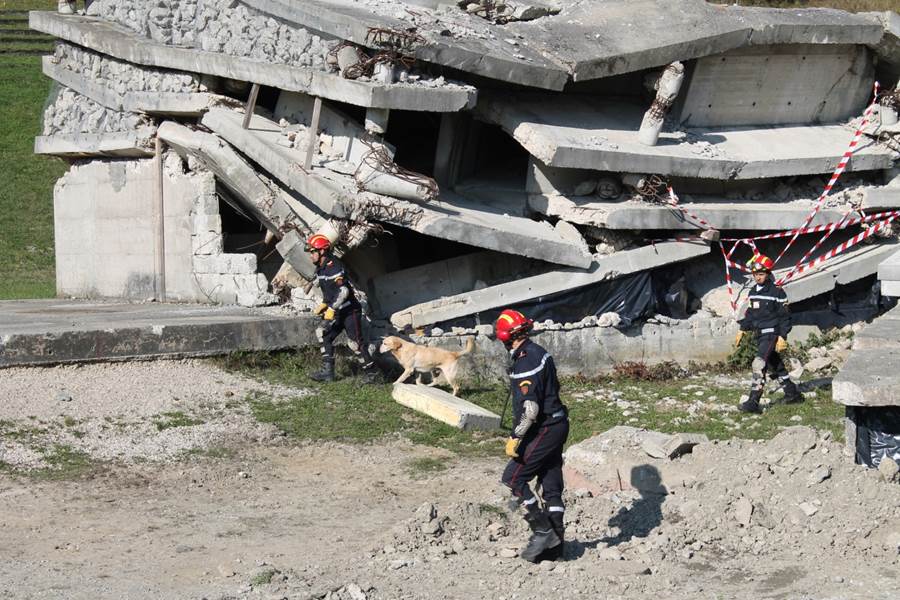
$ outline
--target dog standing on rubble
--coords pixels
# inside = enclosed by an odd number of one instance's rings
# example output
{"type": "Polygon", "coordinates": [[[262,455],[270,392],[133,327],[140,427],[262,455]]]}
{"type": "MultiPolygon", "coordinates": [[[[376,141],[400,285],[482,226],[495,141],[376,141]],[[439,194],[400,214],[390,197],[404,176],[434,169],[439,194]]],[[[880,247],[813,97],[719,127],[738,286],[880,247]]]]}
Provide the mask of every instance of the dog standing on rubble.
{"type": "MultiPolygon", "coordinates": [[[[403,373],[394,383],[400,383],[407,379],[414,371],[418,373],[416,383],[421,383],[421,373],[427,372],[432,374],[438,369],[452,389],[452,394],[456,396],[459,389],[456,379],[459,357],[469,353],[474,349],[474,338],[470,337],[467,341],[465,349],[457,352],[415,344],[395,336],[389,336],[384,338],[379,350],[383,353],[390,352],[404,369],[403,373]]],[[[434,386],[438,381],[439,377],[433,377],[429,386],[434,386]]]]}

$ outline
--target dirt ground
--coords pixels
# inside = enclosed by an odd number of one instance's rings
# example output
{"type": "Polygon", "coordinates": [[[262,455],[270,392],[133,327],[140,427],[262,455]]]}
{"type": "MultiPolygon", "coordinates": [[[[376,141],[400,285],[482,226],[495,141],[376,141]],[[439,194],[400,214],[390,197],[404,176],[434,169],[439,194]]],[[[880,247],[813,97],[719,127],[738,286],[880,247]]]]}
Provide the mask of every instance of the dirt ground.
{"type": "MultiPolygon", "coordinates": [[[[496,600],[559,597],[642,598],[646,596],[700,598],[896,598],[900,582],[900,488],[847,463],[838,445],[804,427],[775,445],[728,443],[714,445],[685,462],[705,482],[649,502],[634,491],[592,496],[584,490],[568,490],[566,560],[532,565],[514,556],[527,535],[523,522],[505,508],[506,493],[497,482],[504,460],[454,458],[444,451],[390,440],[368,445],[300,444],[256,424],[233,398],[261,384],[217,371],[206,363],[185,362],[0,371],[0,418],[8,429],[31,422],[35,435],[86,441],[78,448],[105,461],[86,476],[62,481],[23,475],[17,469],[0,473],[0,598],[193,598],[315,598],[346,599],[491,598],[496,600]],[[206,409],[204,423],[162,429],[146,425],[170,409],[171,395],[188,380],[195,395],[179,393],[177,405],[206,409]],[[819,512],[806,522],[769,503],[767,524],[760,521],[762,501],[787,505],[802,490],[819,512]],[[741,505],[729,496],[738,471],[753,483],[737,496],[753,498],[756,516],[744,526],[735,523],[741,505]],[[777,453],[800,436],[810,438],[800,458],[777,453]],[[116,401],[105,380],[131,381],[116,401]],[[424,471],[415,464],[444,464],[445,470],[424,471]],[[726,473],[716,472],[717,451],[721,453],[726,473]],[[52,427],[54,418],[81,425],[52,427]],[[739,458],[753,455],[769,458],[748,460],[744,470],[739,458]],[[196,435],[192,428],[212,430],[214,435],[196,435]],[[106,436],[117,451],[103,451],[106,436]],[[166,452],[168,442],[187,452],[166,452]],[[67,385],[71,400],[58,392],[67,385]],[[830,475],[814,477],[826,466],[830,475]]],[[[1,461],[24,460],[20,435],[2,437],[1,461]]]]}

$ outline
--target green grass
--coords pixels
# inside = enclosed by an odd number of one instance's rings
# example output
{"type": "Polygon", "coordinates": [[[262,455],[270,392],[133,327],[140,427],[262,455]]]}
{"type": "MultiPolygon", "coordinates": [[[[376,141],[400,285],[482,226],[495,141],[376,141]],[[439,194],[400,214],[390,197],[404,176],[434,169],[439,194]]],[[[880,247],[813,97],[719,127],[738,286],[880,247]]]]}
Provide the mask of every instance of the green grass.
{"type": "Polygon", "coordinates": [[[428,457],[420,457],[407,462],[407,470],[413,478],[417,478],[426,477],[430,475],[447,470],[447,459],[428,457]]]}
{"type": "Polygon", "coordinates": [[[28,477],[43,480],[67,480],[81,477],[93,468],[94,464],[87,455],[68,446],[62,445],[57,445],[44,451],[44,459],[48,467],[27,472],[28,477]]]}
{"type": "Polygon", "coordinates": [[[277,574],[277,570],[273,569],[266,569],[257,574],[252,577],[250,581],[250,585],[256,587],[256,586],[267,585],[271,583],[273,577],[277,574]]]}
{"type": "Polygon", "coordinates": [[[188,427],[201,424],[204,422],[187,415],[180,411],[160,413],[153,418],[153,422],[157,430],[161,431],[172,428],[181,427],[188,427]]]}

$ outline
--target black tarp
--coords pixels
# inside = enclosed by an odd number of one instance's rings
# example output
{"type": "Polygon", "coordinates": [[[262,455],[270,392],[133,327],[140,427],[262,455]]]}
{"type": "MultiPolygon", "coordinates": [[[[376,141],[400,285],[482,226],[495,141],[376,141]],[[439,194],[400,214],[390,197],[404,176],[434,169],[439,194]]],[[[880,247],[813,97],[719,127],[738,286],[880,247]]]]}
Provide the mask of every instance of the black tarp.
{"type": "Polygon", "coordinates": [[[884,456],[888,456],[900,464],[900,407],[854,407],[852,417],[857,426],[856,451],[856,464],[863,464],[876,469],[884,456]]]}

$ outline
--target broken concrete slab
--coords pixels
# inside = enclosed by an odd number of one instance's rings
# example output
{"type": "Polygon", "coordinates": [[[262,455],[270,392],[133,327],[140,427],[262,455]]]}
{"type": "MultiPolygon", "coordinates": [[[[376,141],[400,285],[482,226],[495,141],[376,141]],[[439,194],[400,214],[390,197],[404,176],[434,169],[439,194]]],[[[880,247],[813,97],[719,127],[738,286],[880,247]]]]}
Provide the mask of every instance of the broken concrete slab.
{"type": "Polygon", "coordinates": [[[411,327],[415,328],[522,302],[535,298],[574,289],[602,281],[610,280],[628,274],[704,255],[709,252],[709,246],[704,243],[688,242],[664,242],[658,244],[616,253],[596,259],[586,271],[569,269],[551,271],[510,282],[424,303],[401,310],[391,315],[391,322],[398,328],[411,327]]]}
{"type": "Polygon", "coordinates": [[[500,417],[493,413],[479,406],[437,388],[428,386],[397,383],[393,386],[392,396],[398,403],[452,426],[464,430],[493,430],[500,428],[500,417]]]}
{"type": "MultiPolygon", "coordinates": [[[[898,250],[896,243],[885,242],[880,244],[867,246],[858,246],[825,262],[821,266],[798,279],[794,279],[784,284],[784,290],[787,295],[789,302],[793,303],[825,293],[834,289],[835,285],[845,285],[876,273],[879,265],[889,256],[898,250]]],[[[788,270],[775,272],[775,277],[780,277],[786,274],[788,270]]]]}
{"type": "Polygon", "coordinates": [[[42,60],[43,73],[48,77],[106,107],[116,111],[139,112],[155,114],[168,114],[189,116],[201,114],[213,106],[236,104],[231,98],[203,92],[189,93],[165,92],[148,92],[130,91],[122,94],[91,79],[55,64],[53,57],[45,56],[42,60]]]}
{"type": "Polygon", "coordinates": [[[900,249],[887,257],[878,266],[877,271],[878,279],[883,282],[900,282],[900,249]]]}
{"type": "Polygon", "coordinates": [[[842,43],[847,44],[876,43],[882,36],[881,26],[872,20],[840,11],[776,11],[754,8],[714,6],[698,0],[609,0],[601,2],[564,3],[561,13],[533,21],[509,23],[500,27],[454,6],[417,6],[414,11],[397,11],[395,3],[353,3],[342,0],[315,0],[299,3],[282,0],[246,0],[246,4],[272,15],[363,45],[370,45],[368,30],[372,27],[405,30],[413,27],[427,42],[414,50],[416,58],[486,77],[541,88],[561,90],[568,80],[583,81],[665,65],[675,61],[701,57],[752,44],[842,43]]]}
{"type": "Polygon", "coordinates": [[[280,310],[266,311],[236,307],[212,307],[203,305],[150,303],[134,304],[63,300],[0,301],[0,367],[141,358],[219,355],[241,350],[273,350],[318,344],[314,332],[318,320],[312,317],[285,316],[280,310]]]}
{"type": "Polygon", "coordinates": [[[460,85],[433,87],[408,83],[385,84],[373,82],[351,80],[313,68],[261,62],[229,55],[188,48],[168,46],[123,29],[101,19],[71,15],[63,16],[53,12],[32,11],[29,15],[29,27],[82,46],[136,64],[207,74],[271,86],[290,91],[298,91],[363,107],[390,108],[419,111],[453,112],[474,106],[477,94],[474,88],[460,85]]]}
{"type": "Polygon", "coordinates": [[[129,132],[118,132],[97,134],[87,133],[59,133],[47,136],[39,136],[35,138],[34,154],[51,155],[75,158],[98,156],[117,157],[145,157],[154,155],[154,144],[153,139],[156,133],[156,127],[143,127],[138,130],[129,132]]]}
{"type": "MultiPolygon", "coordinates": [[[[674,176],[720,179],[750,179],[812,174],[831,173],[839,162],[853,135],[853,130],[843,125],[787,126],[763,126],[752,128],[694,128],[676,132],[663,132],[657,146],[645,146],[636,139],[644,109],[635,104],[574,97],[553,98],[532,94],[516,96],[483,96],[475,112],[479,118],[502,127],[536,158],[550,166],[630,173],[664,173],[674,176]]],[[[883,170],[893,164],[893,152],[886,146],[867,140],[861,144],[848,165],[848,170],[883,170]]]]}
{"type": "Polygon", "coordinates": [[[832,381],[832,396],[835,401],[846,406],[900,406],[900,376],[896,367],[900,362],[900,348],[865,349],[854,350],[832,381]]]}
{"type": "Polygon", "coordinates": [[[371,219],[392,223],[426,235],[460,242],[481,248],[519,254],[557,264],[586,268],[592,260],[584,246],[559,234],[550,224],[510,214],[503,206],[486,205],[451,192],[442,191],[438,202],[420,204],[361,191],[352,177],[315,163],[307,173],[299,165],[299,152],[276,144],[282,130],[277,124],[259,115],[253,115],[248,130],[242,127],[243,114],[222,109],[212,109],[203,117],[202,122],[267,171],[276,179],[308,200],[324,213],[343,218],[362,213],[371,219]]]}
{"type": "Polygon", "coordinates": [[[651,457],[656,458],[674,459],[683,454],[690,452],[693,447],[701,443],[708,443],[709,439],[703,434],[680,433],[672,435],[659,432],[648,431],[643,437],[641,444],[642,449],[651,457]]]}

